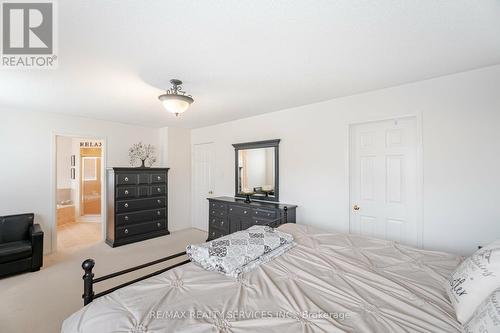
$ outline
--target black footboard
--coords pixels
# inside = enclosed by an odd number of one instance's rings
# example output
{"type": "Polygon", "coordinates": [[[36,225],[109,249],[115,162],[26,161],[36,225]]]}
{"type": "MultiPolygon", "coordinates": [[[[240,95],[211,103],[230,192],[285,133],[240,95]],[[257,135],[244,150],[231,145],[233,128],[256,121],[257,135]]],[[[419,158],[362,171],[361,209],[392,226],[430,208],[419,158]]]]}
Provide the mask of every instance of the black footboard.
{"type": "Polygon", "coordinates": [[[96,294],[94,293],[93,284],[141,269],[166,261],[180,257],[186,254],[186,252],[182,252],[169,256],[127,269],[106,275],[95,279],[92,271],[95,265],[95,261],[92,259],[87,259],[82,263],[82,267],[86,273],[83,275],[84,287],[84,292],[82,296],[85,306],[91,302],[96,298],[103,296],[123,287],[157,275],[174,268],[186,264],[190,260],[186,260],[138,278],[119,285],[96,294]]]}
{"type": "MultiPolygon", "coordinates": [[[[85,306],[91,302],[96,298],[103,296],[123,287],[157,275],[174,268],[185,264],[191,261],[186,260],[162,269],[111,288],[96,294],[94,293],[93,286],[96,283],[141,269],[166,261],[186,255],[186,252],[182,252],[169,256],[127,269],[106,275],[95,279],[92,271],[95,265],[95,261],[92,259],[87,259],[82,263],[82,267],[86,273],[83,275],[84,287],[84,292],[82,296],[85,306]]],[[[287,217],[287,209],[285,206],[284,216],[269,222],[266,224],[271,227],[277,227],[288,222],[287,217]]]]}

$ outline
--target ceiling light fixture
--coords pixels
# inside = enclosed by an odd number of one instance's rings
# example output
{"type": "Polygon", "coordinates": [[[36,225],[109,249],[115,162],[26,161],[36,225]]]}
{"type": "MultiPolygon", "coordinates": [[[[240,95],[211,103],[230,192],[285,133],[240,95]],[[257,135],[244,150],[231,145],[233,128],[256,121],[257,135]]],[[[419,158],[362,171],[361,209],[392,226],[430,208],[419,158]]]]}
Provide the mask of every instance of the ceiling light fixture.
{"type": "Polygon", "coordinates": [[[194,101],[192,97],[182,90],[182,81],[177,79],[173,79],[169,81],[172,85],[172,88],[168,89],[165,94],[163,94],[158,97],[167,111],[173,113],[177,116],[182,113],[185,112],[194,101]]]}

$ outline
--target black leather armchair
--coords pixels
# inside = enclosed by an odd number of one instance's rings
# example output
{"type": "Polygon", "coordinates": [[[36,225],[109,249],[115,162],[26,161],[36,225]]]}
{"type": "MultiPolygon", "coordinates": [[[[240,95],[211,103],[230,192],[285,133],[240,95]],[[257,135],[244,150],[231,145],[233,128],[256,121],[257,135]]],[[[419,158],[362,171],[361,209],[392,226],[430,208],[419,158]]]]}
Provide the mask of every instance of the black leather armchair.
{"type": "Polygon", "coordinates": [[[29,271],[37,271],[43,266],[43,232],[39,224],[34,224],[34,214],[21,214],[17,215],[5,216],[0,217],[0,277],[17,273],[29,271]]]}

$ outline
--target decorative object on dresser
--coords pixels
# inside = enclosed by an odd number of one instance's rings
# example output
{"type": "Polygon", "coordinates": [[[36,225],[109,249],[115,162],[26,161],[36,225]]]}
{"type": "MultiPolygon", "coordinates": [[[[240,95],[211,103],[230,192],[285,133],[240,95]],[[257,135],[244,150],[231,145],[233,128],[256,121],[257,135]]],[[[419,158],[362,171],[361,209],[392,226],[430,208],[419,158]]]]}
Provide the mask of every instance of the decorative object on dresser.
{"type": "Polygon", "coordinates": [[[255,194],[255,192],[241,192],[245,197],[245,201],[243,202],[247,203],[251,203],[251,196],[255,194]]]}
{"type": "Polygon", "coordinates": [[[227,197],[217,197],[215,198],[208,198],[209,202],[209,234],[208,241],[242,230],[244,230],[254,225],[264,225],[276,227],[285,223],[296,223],[296,205],[288,205],[288,204],[254,201],[247,203],[242,199],[227,197]],[[279,218],[280,220],[277,225],[270,225],[279,218]]]}
{"type": "Polygon", "coordinates": [[[246,197],[259,200],[272,201],[279,201],[279,147],[280,139],[269,140],[255,142],[232,144],[235,150],[235,197],[246,197]]]}
{"type": "Polygon", "coordinates": [[[141,142],[138,143],[129,148],[129,153],[130,165],[133,167],[137,166],[137,162],[140,161],[141,163],[140,167],[144,168],[147,167],[151,167],[156,161],[156,150],[154,146],[150,144],[146,145],[141,142]],[[147,160],[148,165],[145,164],[147,160]]]}
{"type": "Polygon", "coordinates": [[[168,185],[168,168],[108,168],[107,173],[107,230],[106,243],[114,247],[155,237],[169,234],[168,227],[167,201],[168,185]]]}

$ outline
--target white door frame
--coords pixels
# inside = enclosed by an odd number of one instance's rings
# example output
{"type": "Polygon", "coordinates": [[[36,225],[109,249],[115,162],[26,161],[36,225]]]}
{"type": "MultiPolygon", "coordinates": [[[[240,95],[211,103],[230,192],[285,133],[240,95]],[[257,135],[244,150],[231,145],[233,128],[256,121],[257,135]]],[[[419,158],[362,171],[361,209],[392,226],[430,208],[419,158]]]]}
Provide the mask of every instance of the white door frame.
{"type": "Polygon", "coordinates": [[[414,118],[416,122],[416,189],[417,193],[416,198],[416,213],[417,235],[417,247],[423,248],[424,244],[423,239],[424,224],[423,222],[424,210],[423,201],[424,187],[423,164],[423,116],[421,112],[415,114],[401,115],[390,117],[379,118],[367,120],[362,120],[349,122],[347,126],[348,127],[347,164],[348,196],[348,208],[349,223],[348,228],[349,232],[352,232],[351,227],[351,208],[352,183],[351,179],[352,155],[352,128],[356,125],[385,121],[414,118]]]}
{"type": "Polygon", "coordinates": [[[52,142],[51,147],[50,171],[51,197],[51,229],[50,236],[51,234],[51,248],[49,253],[53,253],[57,252],[57,170],[57,136],[76,138],[80,138],[92,140],[98,140],[103,142],[103,147],[101,147],[101,222],[101,240],[104,242],[106,230],[106,217],[107,213],[106,200],[106,173],[105,173],[107,165],[107,137],[101,135],[90,133],[71,133],[59,131],[53,131],[51,139],[52,142]]]}
{"type": "MultiPolygon", "coordinates": [[[[212,183],[214,193],[210,194],[207,194],[207,197],[214,194],[215,192],[215,170],[216,166],[215,160],[216,162],[215,153],[215,142],[210,141],[208,142],[193,143],[191,149],[191,193],[192,206],[191,213],[191,227],[198,229],[195,222],[196,214],[195,215],[196,200],[199,198],[195,198],[195,187],[196,187],[195,183],[194,170],[195,146],[205,145],[212,144],[214,149],[214,156],[212,160],[213,161],[212,166],[212,170],[213,184],[212,183]]],[[[208,225],[206,230],[208,233],[208,225]]],[[[208,219],[207,222],[208,224],[208,219]]]]}

